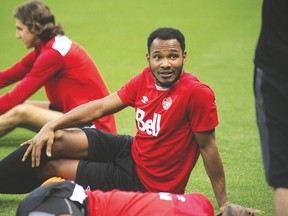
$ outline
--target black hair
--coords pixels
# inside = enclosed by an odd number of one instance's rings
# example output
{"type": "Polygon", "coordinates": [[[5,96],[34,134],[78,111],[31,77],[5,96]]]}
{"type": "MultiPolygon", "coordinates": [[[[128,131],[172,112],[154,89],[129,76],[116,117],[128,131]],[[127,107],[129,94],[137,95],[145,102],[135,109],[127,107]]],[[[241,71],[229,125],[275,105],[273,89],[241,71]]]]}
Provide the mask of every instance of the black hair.
{"type": "Polygon", "coordinates": [[[178,29],[166,27],[162,27],[164,28],[159,28],[154,31],[149,35],[147,43],[148,53],[150,53],[150,48],[153,41],[157,38],[162,40],[166,40],[175,39],[178,41],[183,53],[185,50],[185,38],[184,36],[178,29]]]}

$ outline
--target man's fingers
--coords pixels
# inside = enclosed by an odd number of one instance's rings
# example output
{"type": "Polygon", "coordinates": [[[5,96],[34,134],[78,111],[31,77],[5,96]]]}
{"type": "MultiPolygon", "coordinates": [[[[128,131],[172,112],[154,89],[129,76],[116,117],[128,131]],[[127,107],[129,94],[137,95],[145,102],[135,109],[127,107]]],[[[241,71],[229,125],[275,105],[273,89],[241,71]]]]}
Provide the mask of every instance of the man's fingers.
{"type": "MultiPolygon", "coordinates": [[[[25,153],[22,158],[23,163],[27,158],[31,152],[32,146],[31,144],[27,149],[25,153]]],[[[24,142],[23,145],[25,145],[24,142]]],[[[27,142],[27,144],[28,144],[28,143],[27,142]]],[[[21,143],[21,145],[22,145],[22,144],[21,143]]]]}
{"type": "Polygon", "coordinates": [[[265,212],[258,209],[250,208],[246,208],[248,212],[252,213],[253,215],[265,213],[265,212]]]}
{"type": "Polygon", "coordinates": [[[52,151],[53,139],[49,139],[47,142],[46,149],[46,155],[49,157],[53,156],[52,155],[52,151]]]}
{"type": "Polygon", "coordinates": [[[36,152],[35,147],[36,149],[35,145],[32,149],[31,156],[31,166],[34,167],[35,167],[35,158],[36,152]]]}
{"type": "Polygon", "coordinates": [[[231,204],[226,207],[225,208],[223,212],[221,212],[221,210],[215,215],[218,216],[222,216],[220,215],[227,216],[233,215],[242,216],[251,216],[264,213],[264,212],[258,209],[250,208],[245,207],[240,205],[231,204]]]}
{"type": "Polygon", "coordinates": [[[35,166],[38,167],[40,166],[41,154],[41,152],[42,148],[36,147],[35,162],[35,166]]]}
{"type": "Polygon", "coordinates": [[[31,144],[31,140],[27,140],[29,141],[25,141],[25,142],[20,144],[20,146],[25,146],[23,145],[31,144]]]}

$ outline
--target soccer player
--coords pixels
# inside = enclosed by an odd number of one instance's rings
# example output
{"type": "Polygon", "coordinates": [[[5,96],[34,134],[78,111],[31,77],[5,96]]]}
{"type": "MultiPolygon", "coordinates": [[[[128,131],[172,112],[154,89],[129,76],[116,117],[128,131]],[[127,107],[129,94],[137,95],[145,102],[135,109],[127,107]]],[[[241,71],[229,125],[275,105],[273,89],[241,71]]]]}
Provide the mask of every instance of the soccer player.
{"type": "Polygon", "coordinates": [[[288,12],[288,0],[263,0],[262,13],[262,25],[257,45],[254,62],[255,63],[254,80],[254,86],[257,118],[262,150],[264,166],[267,183],[273,188],[273,197],[274,215],[281,216],[288,216],[288,125],[288,12]]]}
{"type": "Polygon", "coordinates": [[[144,193],[140,192],[131,192],[115,190],[104,192],[100,190],[91,191],[89,190],[84,190],[81,186],[69,181],[67,181],[58,183],[37,188],[28,195],[20,204],[17,211],[17,216],[55,215],[94,216],[118,216],[122,215],[129,216],[138,216],[143,215],[156,216],[172,216],[176,215],[187,216],[214,216],[214,210],[212,205],[208,198],[202,194],[196,193],[184,194],[173,194],[165,192],[156,193],[154,192],[148,192],[144,193]]]}
{"type": "Polygon", "coordinates": [[[158,28],[149,35],[147,44],[148,50],[146,57],[149,66],[129,81],[118,91],[104,98],[81,105],[57,119],[53,120],[46,124],[34,138],[22,144],[22,147],[14,151],[0,162],[0,193],[25,193],[36,187],[50,177],[57,176],[74,181],[86,189],[109,191],[116,188],[121,190],[149,192],[169,192],[179,194],[184,193],[188,180],[200,154],[203,159],[206,171],[211,181],[215,196],[221,211],[229,204],[227,197],[224,170],[215,139],[215,129],[218,124],[217,112],[214,93],[208,86],[200,82],[194,75],[183,70],[187,56],[184,36],[178,29],[170,28],[158,28]],[[65,129],[93,121],[108,114],[118,112],[128,106],[134,106],[137,132],[134,137],[126,135],[113,134],[90,128],[84,128],[80,130],[69,130],[65,129]]]}
{"type": "MultiPolygon", "coordinates": [[[[59,117],[74,108],[89,101],[102,98],[109,94],[108,90],[96,66],[90,57],[82,47],[66,37],[61,26],[55,24],[55,18],[48,7],[43,2],[37,1],[32,1],[18,6],[14,14],[16,22],[16,38],[21,39],[26,49],[35,48],[20,61],[12,67],[0,72],[0,89],[19,81],[15,88],[5,94],[0,96],[0,137],[18,127],[29,129],[37,132],[49,121],[59,117]],[[43,86],[44,86],[48,101],[31,101],[27,99],[43,86]]],[[[112,133],[116,133],[116,127],[114,115],[110,115],[94,121],[95,127],[112,133]]],[[[90,126],[93,122],[86,122],[90,126]]]]}

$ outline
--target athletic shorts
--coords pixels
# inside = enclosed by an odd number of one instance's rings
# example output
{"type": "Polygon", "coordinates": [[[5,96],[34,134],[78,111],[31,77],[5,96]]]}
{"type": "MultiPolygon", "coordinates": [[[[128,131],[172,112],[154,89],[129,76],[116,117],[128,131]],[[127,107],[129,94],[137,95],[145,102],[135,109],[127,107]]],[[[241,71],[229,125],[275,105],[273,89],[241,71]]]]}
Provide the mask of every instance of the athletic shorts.
{"type": "Polygon", "coordinates": [[[272,71],[268,71],[257,67],[255,68],[254,87],[256,102],[256,107],[257,121],[259,130],[266,178],[269,185],[275,188],[281,187],[288,188],[288,80],[283,79],[273,76],[272,71]]]}
{"type": "Polygon", "coordinates": [[[76,177],[76,182],[85,188],[92,190],[99,189],[103,191],[108,191],[115,189],[134,191],[140,191],[145,192],[146,190],[139,179],[134,168],[134,162],[131,155],[131,148],[133,141],[133,136],[112,134],[93,128],[82,128],[86,135],[88,140],[88,156],[89,160],[81,160],[78,165],[76,177]]]}
{"type": "Polygon", "coordinates": [[[49,106],[49,110],[61,112],[64,112],[61,110],[56,108],[56,106],[54,106],[54,105],[50,103],[49,106]]]}

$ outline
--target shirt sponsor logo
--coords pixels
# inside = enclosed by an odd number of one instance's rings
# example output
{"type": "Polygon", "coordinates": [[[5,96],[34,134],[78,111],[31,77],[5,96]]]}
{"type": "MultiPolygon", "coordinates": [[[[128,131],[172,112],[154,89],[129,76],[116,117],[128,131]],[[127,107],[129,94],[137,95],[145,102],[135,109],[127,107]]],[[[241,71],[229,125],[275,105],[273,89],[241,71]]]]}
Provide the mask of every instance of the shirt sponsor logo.
{"type": "Polygon", "coordinates": [[[186,200],[186,198],[182,195],[177,195],[177,199],[180,201],[185,202],[186,200]]]}
{"type": "Polygon", "coordinates": [[[157,136],[160,130],[161,114],[154,113],[153,119],[149,119],[146,121],[144,121],[145,113],[144,111],[138,108],[137,107],[136,114],[136,120],[138,128],[140,131],[145,132],[145,130],[148,135],[157,136]]]}
{"type": "Polygon", "coordinates": [[[164,192],[159,192],[160,201],[161,200],[172,201],[172,197],[170,193],[164,192]]]}
{"type": "MultiPolygon", "coordinates": [[[[171,194],[167,192],[159,192],[159,196],[160,200],[172,201],[173,199],[171,194]]],[[[182,201],[180,202],[185,202],[186,200],[186,198],[182,195],[176,195],[177,200],[182,201]]]]}

